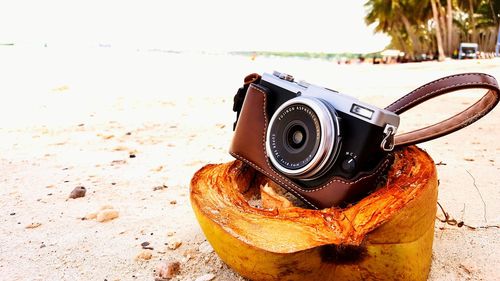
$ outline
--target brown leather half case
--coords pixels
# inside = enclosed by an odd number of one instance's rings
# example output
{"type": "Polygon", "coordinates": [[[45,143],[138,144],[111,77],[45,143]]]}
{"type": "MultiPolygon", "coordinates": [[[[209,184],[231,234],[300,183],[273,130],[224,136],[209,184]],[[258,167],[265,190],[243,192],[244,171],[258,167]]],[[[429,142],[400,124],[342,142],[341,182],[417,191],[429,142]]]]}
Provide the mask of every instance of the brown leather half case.
{"type": "Polygon", "coordinates": [[[337,177],[333,177],[325,184],[319,186],[306,188],[282,175],[273,168],[270,163],[266,154],[266,133],[269,119],[266,111],[267,105],[266,103],[267,95],[266,89],[255,84],[251,84],[248,89],[236,127],[232,143],[230,149],[230,154],[236,158],[246,163],[265,175],[281,186],[289,191],[308,205],[316,209],[324,208],[341,205],[351,202],[360,196],[366,194],[374,188],[380,177],[393,160],[393,155],[389,153],[381,163],[371,171],[363,172],[359,174],[355,178],[348,180],[337,177]]]}

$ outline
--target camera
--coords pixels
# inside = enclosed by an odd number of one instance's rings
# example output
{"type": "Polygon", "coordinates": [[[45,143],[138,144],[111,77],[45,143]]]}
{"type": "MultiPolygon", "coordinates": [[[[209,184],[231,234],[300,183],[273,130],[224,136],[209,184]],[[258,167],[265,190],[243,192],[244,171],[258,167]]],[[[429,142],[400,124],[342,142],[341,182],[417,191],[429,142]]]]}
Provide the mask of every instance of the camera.
{"type": "Polygon", "coordinates": [[[302,81],[297,81],[290,75],[278,72],[272,74],[264,73],[258,84],[269,91],[266,113],[270,117],[265,137],[266,154],[275,170],[306,187],[314,187],[326,182],[332,177],[336,176],[347,180],[355,178],[361,172],[371,170],[379,164],[387,153],[394,148],[394,136],[399,125],[399,116],[394,113],[362,102],[356,99],[333,90],[302,81]]]}

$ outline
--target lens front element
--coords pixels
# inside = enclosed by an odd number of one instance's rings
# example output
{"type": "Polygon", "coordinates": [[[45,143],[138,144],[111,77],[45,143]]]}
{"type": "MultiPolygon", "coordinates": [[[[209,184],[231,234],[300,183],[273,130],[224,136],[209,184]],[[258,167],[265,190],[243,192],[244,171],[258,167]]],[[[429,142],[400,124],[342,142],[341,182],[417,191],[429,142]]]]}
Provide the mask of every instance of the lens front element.
{"type": "Polygon", "coordinates": [[[332,165],[338,153],[340,143],[338,119],[333,108],[326,104],[322,100],[314,98],[298,97],[288,101],[279,107],[271,119],[267,132],[266,147],[268,156],[275,168],[288,176],[303,180],[312,180],[324,174],[332,165]]]}
{"type": "Polygon", "coordinates": [[[300,124],[295,124],[288,130],[287,137],[288,145],[293,149],[299,150],[297,149],[303,148],[306,141],[306,129],[300,124]]]}

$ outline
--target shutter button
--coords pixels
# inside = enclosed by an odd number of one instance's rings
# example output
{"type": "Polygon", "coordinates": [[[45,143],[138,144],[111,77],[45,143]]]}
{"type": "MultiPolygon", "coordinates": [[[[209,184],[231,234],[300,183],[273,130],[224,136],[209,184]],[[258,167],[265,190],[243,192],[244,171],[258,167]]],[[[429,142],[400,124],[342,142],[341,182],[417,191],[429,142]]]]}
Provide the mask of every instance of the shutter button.
{"type": "Polygon", "coordinates": [[[342,170],[349,174],[354,172],[356,168],[356,163],[355,159],[351,157],[347,157],[341,164],[342,170]]]}

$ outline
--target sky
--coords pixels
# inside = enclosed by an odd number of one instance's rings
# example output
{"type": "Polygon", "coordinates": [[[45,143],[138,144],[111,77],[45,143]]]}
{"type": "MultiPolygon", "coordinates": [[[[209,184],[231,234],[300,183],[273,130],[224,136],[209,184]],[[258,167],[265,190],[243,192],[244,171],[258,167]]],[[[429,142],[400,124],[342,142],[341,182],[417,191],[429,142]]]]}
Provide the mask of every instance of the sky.
{"type": "Polygon", "coordinates": [[[0,2],[0,43],[66,45],[74,46],[106,44],[113,47],[156,48],[172,50],[221,52],[230,51],[274,51],[343,52],[370,52],[382,50],[389,42],[388,37],[380,34],[374,35],[371,27],[366,26],[364,19],[365,9],[363,5],[366,0],[340,1],[336,0],[282,1],[267,1],[263,0],[243,1],[229,0],[137,1],[121,0],[53,1],[33,1],[17,0],[0,2]]]}

